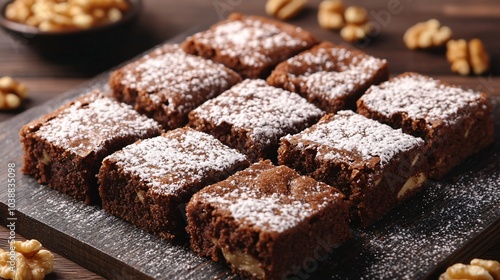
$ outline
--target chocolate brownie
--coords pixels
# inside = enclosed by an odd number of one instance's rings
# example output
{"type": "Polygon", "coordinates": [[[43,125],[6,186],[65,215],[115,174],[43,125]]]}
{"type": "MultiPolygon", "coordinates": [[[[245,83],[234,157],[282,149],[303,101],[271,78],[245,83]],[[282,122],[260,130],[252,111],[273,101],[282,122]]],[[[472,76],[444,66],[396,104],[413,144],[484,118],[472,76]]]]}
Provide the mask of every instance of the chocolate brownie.
{"type": "Polygon", "coordinates": [[[198,130],[212,134],[228,146],[235,148],[248,156],[251,161],[255,161],[260,158],[275,159],[279,140],[283,136],[290,133],[296,133],[313,124],[322,117],[323,112],[295,93],[290,92],[267,85],[264,80],[245,80],[217,97],[208,101],[190,113],[188,125],[198,130]]]}
{"type": "Polygon", "coordinates": [[[98,91],[94,91],[77,99],[65,105],[51,113],[22,127],[20,134],[24,150],[24,163],[21,172],[34,176],[41,183],[89,204],[99,204],[97,180],[96,176],[104,157],[139,139],[157,136],[162,132],[161,126],[153,120],[139,114],[131,106],[118,102],[111,97],[98,91]]]}
{"type": "Polygon", "coordinates": [[[420,137],[425,140],[428,150],[428,158],[431,178],[440,179],[449,171],[471,155],[479,151],[493,142],[493,123],[491,113],[491,107],[485,93],[464,89],[415,73],[406,73],[378,86],[374,86],[367,91],[358,102],[358,112],[363,115],[387,124],[395,128],[401,128],[405,132],[420,137]]]}
{"type": "Polygon", "coordinates": [[[357,100],[371,85],[378,84],[388,79],[389,73],[386,60],[375,58],[357,50],[353,50],[327,42],[323,42],[319,45],[301,53],[279,64],[266,81],[271,85],[298,93],[317,106],[327,112],[332,113],[344,109],[355,109],[357,100]]]}
{"type": "Polygon", "coordinates": [[[104,210],[159,236],[169,240],[181,240],[185,233],[184,207],[194,193],[205,186],[224,179],[238,170],[246,168],[249,164],[244,155],[226,146],[210,135],[187,128],[181,128],[164,133],[160,136],[137,142],[105,158],[99,173],[99,190],[102,200],[102,206],[104,210]]]}
{"type": "Polygon", "coordinates": [[[140,59],[125,66],[115,71],[110,78],[109,82],[115,97],[119,100],[133,105],[137,111],[157,120],[166,130],[177,128],[187,124],[187,114],[192,110],[207,100],[216,96],[240,81],[240,76],[233,71],[220,64],[187,54],[180,49],[178,45],[165,45],[140,59]]]}
{"type": "Polygon", "coordinates": [[[316,44],[316,40],[312,34],[298,27],[277,21],[257,16],[247,16],[233,12],[227,20],[217,23],[208,30],[187,38],[181,47],[188,53],[198,55],[219,62],[236,71],[245,78],[265,78],[278,63],[316,44]]]}
{"type": "Polygon", "coordinates": [[[329,114],[325,116],[315,125],[296,135],[283,137],[281,141],[278,159],[280,164],[284,164],[302,173],[333,186],[337,187],[348,197],[352,204],[353,221],[359,220],[361,226],[365,227],[370,225],[398,204],[420,190],[426,182],[427,176],[427,163],[425,159],[424,141],[383,124],[350,111],[340,111],[335,114],[329,114]]]}
{"type": "Polygon", "coordinates": [[[295,273],[311,258],[326,256],[331,249],[336,247],[352,236],[348,224],[348,204],[341,193],[332,187],[305,176],[301,176],[295,171],[285,166],[274,167],[268,160],[255,164],[221,182],[207,187],[193,196],[186,208],[188,223],[187,230],[191,237],[190,242],[192,250],[203,256],[209,257],[216,261],[223,261],[229,264],[235,272],[246,278],[259,279],[283,279],[295,273]]]}

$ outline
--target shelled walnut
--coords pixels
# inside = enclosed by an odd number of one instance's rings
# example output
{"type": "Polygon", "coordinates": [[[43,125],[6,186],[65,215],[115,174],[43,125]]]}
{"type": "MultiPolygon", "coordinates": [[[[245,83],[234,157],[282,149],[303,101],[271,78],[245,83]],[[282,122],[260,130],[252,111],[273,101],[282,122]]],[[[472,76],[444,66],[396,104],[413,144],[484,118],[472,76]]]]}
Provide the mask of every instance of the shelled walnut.
{"type": "Polygon", "coordinates": [[[480,266],[486,269],[495,280],[500,280],[500,263],[499,261],[478,259],[477,258],[470,261],[471,265],[475,265],[480,266]]]}
{"type": "Polygon", "coordinates": [[[447,268],[446,272],[440,275],[439,280],[450,280],[454,279],[471,280],[500,280],[500,262],[492,260],[473,259],[470,263],[470,265],[459,263],[453,265],[447,268]]]}
{"type": "Polygon", "coordinates": [[[64,1],[58,0],[16,0],[6,6],[5,15],[7,19],[38,28],[42,31],[59,31],[71,29],[87,29],[99,25],[115,22],[121,19],[129,4],[126,0],[68,0],[64,1]]]}
{"type": "Polygon", "coordinates": [[[15,266],[11,264],[11,252],[0,249],[0,277],[7,279],[24,280],[39,280],[44,279],[46,275],[52,272],[53,268],[53,255],[50,251],[41,249],[42,245],[36,240],[29,240],[23,242],[19,241],[15,241],[11,244],[12,248],[15,248],[14,255],[15,253],[15,266]]]}
{"type": "Polygon", "coordinates": [[[318,22],[322,28],[336,30],[341,30],[340,34],[343,39],[350,42],[354,42],[365,38],[372,29],[372,25],[368,22],[368,13],[365,8],[358,6],[350,6],[346,8],[341,0],[325,0],[320,3],[318,15],[318,22]]]}
{"type": "Polygon", "coordinates": [[[22,84],[10,77],[5,77],[0,78],[0,110],[12,110],[17,109],[21,107],[22,103],[27,97],[27,89],[26,85],[22,84]]]}
{"type": "Polygon", "coordinates": [[[473,39],[468,42],[463,39],[459,40],[450,40],[447,44],[447,50],[446,57],[451,66],[451,70],[456,73],[466,76],[472,73],[479,75],[486,73],[489,69],[490,59],[488,54],[481,40],[477,39],[473,39]]]}
{"type": "Polygon", "coordinates": [[[344,13],[345,9],[344,5],[341,0],[324,0],[319,4],[318,19],[319,25],[323,28],[327,29],[338,30],[345,26],[344,13]]]}
{"type": "Polygon", "coordinates": [[[440,22],[436,19],[432,19],[425,22],[421,22],[414,25],[407,30],[404,35],[403,40],[405,44],[408,48],[412,50],[417,49],[425,49],[443,46],[451,39],[452,35],[452,31],[449,27],[445,26],[441,26],[440,22]]]}
{"type": "Polygon", "coordinates": [[[307,3],[307,0],[268,0],[266,6],[266,13],[272,16],[274,16],[281,20],[288,20],[294,17],[304,9],[307,3]]]}
{"type": "Polygon", "coordinates": [[[370,33],[372,29],[372,25],[368,22],[368,13],[366,9],[362,7],[358,6],[350,6],[345,10],[344,15],[346,26],[342,29],[340,34],[343,39],[350,42],[354,42],[362,39],[366,37],[370,33]]]}

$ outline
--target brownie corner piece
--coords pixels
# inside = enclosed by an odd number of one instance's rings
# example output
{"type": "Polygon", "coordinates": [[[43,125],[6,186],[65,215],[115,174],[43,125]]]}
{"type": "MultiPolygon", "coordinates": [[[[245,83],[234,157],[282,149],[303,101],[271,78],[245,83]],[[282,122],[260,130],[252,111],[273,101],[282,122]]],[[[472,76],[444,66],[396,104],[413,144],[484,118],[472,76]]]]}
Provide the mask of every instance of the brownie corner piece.
{"type": "Polygon", "coordinates": [[[162,238],[172,241],[182,240],[185,233],[184,207],[194,193],[206,186],[224,179],[239,170],[246,168],[249,164],[245,156],[237,151],[226,146],[212,136],[189,128],[185,127],[169,131],[159,136],[134,143],[105,158],[98,175],[99,181],[99,190],[102,200],[102,206],[104,210],[162,238]]]}
{"type": "Polygon", "coordinates": [[[364,227],[368,227],[400,203],[422,189],[427,180],[428,172],[424,143],[422,139],[406,134],[389,126],[367,118],[351,111],[340,111],[335,114],[327,114],[316,124],[300,133],[282,138],[279,150],[278,162],[321,181],[338,188],[348,197],[352,205],[351,209],[353,220],[358,222],[364,227]]]}
{"type": "Polygon", "coordinates": [[[387,80],[389,76],[388,65],[386,59],[379,59],[357,50],[351,49],[328,42],[323,42],[308,50],[304,51],[278,65],[267,79],[268,84],[298,93],[312,103],[329,113],[333,113],[345,109],[355,109],[357,100],[371,85],[375,85],[387,80]]]}
{"type": "Polygon", "coordinates": [[[100,204],[100,199],[98,195],[96,176],[102,160],[105,156],[137,140],[158,135],[163,131],[158,123],[139,114],[128,105],[118,102],[100,91],[94,91],[64,105],[57,110],[27,124],[20,129],[20,136],[24,151],[22,172],[35,177],[41,183],[89,204],[100,204]]]}
{"type": "Polygon", "coordinates": [[[314,45],[317,41],[311,33],[298,27],[260,16],[250,16],[237,13],[232,13],[229,18],[214,25],[208,30],[196,34],[187,38],[182,45],[183,49],[188,53],[201,56],[223,64],[237,72],[245,78],[265,78],[278,63],[314,45]]]}
{"type": "Polygon", "coordinates": [[[191,248],[200,255],[228,263],[234,271],[246,278],[257,279],[282,279],[295,273],[293,267],[300,267],[307,258],[311,258],[319,251],[326,253],[350,238],[352,234],[348,225],[348,204],[341,193],[332,187],[305,176],[301,176],[293,170],[285,166],[274,166],[268,161],[261,161],[219,183],[209,186],[193,196],[186,208],[188,223],[187,230],[190,235],[191,248]]]}
{"type": "Polygon", "coordinates": [[[297,94],[281,89],[270,86],[263,80],[253,80],[247,79],[228,90],[217,97],[206,102],[189,114],[189,126],[198,130],[210,133],[227,145],[240,151],[248,156],[250,161],[255,161],[259,159],[275,159],[278,146],[279,138],[287,134],[296,133],[315,123],[323,115],[323,111],[308,102],[297,94]]]}
{"type": "Polygon", "coordinates": [[[424,139],[428,150],[427,154],[430,170],[430,177],[436,179],[442,179],[447,173],[466,159],[492,143],[494,138],[494,128],[490,103],[486,94],[481,92],[466,89],[445,83],[435,79],[416,73],[405,73],[377,86],[371,87],[358,101],[358,112],[363,115],[402,130],[407,133],[424,139]]]}
{"type": "Polygon", "coordinates": [[[158,48],[141,58],[113,72],[109,80],[110,86],[116,99],[132,105],[139,112],[158,121],[166,130],[178,128],[185,125],[187,121],[187,114],[207,100],[216,96],[240,81],[241,77],[232,70],[220,64],[191,55],[187,54],[177,45],[166,44],[158,48]]]}

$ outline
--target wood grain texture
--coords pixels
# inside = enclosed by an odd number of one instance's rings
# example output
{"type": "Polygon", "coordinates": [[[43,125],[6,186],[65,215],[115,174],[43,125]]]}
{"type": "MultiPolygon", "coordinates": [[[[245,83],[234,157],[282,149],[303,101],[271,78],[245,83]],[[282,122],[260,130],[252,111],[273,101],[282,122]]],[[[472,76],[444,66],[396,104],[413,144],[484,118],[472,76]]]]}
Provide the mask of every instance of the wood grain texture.
{"type": "MultiPolygon", "coordinates": [[[[105,279],[98,275],[87,270],[75,263],[65,258],[58,254],[53,252],[54,258],[54,264],[55,264],[53,272],[48,275],[45,280],[66,279],[93,280],[100,280],[105,279]],[[80,273],[83,271],[84,273],[80,273]]],[[[8,237],[10,233],[8,229],[4,227],[0,227],[0,248],[7,250],[8,246],[8,237]]],[[[27,240],[22,236],[17,234],[16,240],[23,241],[27,240]]]]}
{"type": "MultiPolygon", "coordinates": [[[[497,105],[500,101],[500,41],[497,37],[500,19],[497,15],[500,5],[497,0],[482,0],[471,2],[466,0],[420,1],[401,0],[402,11],[398,14],[391,14],[388,20],[376,19],[373,15],[383,15],[390,0],[376,1],[346,0],[346,4],[360,4],[367,7],[376,23],[380,24],[381,33],[366,44],[350,45],[368,53],[388,60],[392,76],[410,70],[433,76],[449,82],[484,91],[491,96],[497,105]],[[462,77],[452,74],[444,57],[444,50],[414,52],[406,50],[402,42],[402,35],[406,28],[419,21],[424,21],[434,16],[453,29],[456,38],[482,38],[494,62],[491,74],[484,77],[462,77]]],[[[30,109],[49,100],[47,105],[29,110],[20,117],[15,116],[21,112],[0,113],[0,121],[11,120],[0,125],[0,140],[3,146],[0,156],[3,167],[12,160],[20,166],[21,159],[16,131],[22,124],[54,109],[57,105],[94,86],[101,86],[105,83],[106,75],[66,94],[62,93],[132,57],[194,26],[206,26],[235,11],[251,14],[264,15],[264,0],[186,0],[182,1],[164,0],[144,0],[145,7],[141,18],[119,49],[109,49],[97,54],[53,59],[44,58],[0,31],[0,76],[11,75],[29,84],[31,91],[30,109]]],[[[98,208],[90,210],[67,198],[39,185],[33,180],[23,176],[17,171],[18,180],[25,197],[21,199],[25,204],[21,206],[31,215],[19,215],[19,232],[30,238],[40,236],[49,248],[110,279],[167,278],[182,275],[192,279],[221,278],[233,278],[225,267],[193,256],[189,251],[166,244],[112,217],[106,217],[98,208]],[[47,215],[38,213],[46,209],[61,207],[53,204],[61,199],[71,211],[50,211],[47,215]],[[82,210],[91,218],[75,221],[72,215],[82,210]],[[119,239],[120,249],[112,249],[111,241],[115,235],[120,235],[119,239]],[[34,220],[44,218],[49,219],[48,226],[41,226],[34,220]],[[159,260],[160,256],[152,256],[157,251],[165,251],[162,256],[172,261],[159,260]],[[101,223],[112,223],[115,227],[104,230],[100,227],[101,223]],[[155,270],[154,265],[164,267],[164,271],[155,270]],[[83,245],[76,240],[86,240],[83,245]],[[125,252],[131,249],[137,253],[125,252]]],[[[457,250],[438,256],[437,265],[424,265],[421,272],[412,278],[434,278],[445,266],[457,261],[467,262],[474,256],[500,260],[500,234],[497,222],[477,227],[471,239],[467,238],[453,245],[457,250]]],[[[432,209],[421,210],[411,203],[394,212],[397,220],[385,220],[378,224],[380,228],[360,234],[349,246],[358,248],[366,243],[381,241],[392,235],[382,234],[393,231],[401,210],[416,211],[416,217],[432,214],[432,209]]],[[[318,38],[345,45],[337,33],[319,29],[316,20],[317,6],[320,0],[309,1],[308,8],[291,22],[313,32],[318,38]]],[[[371,250],[365,257],[347,253],[345,247],[334,252],[327,261],[321,264],[313,278],[328,275],[331,267],[342,263],[336,253],[344,256],[343,265],[357,267],[357,263],[368,262],[359,271],[376,262],[376,250],[371,250]]],[[[466,164],[464,172],[469,175],[470,169],[488,173],[493,158],[498,158],[498,109],[496,109],[496,146],[466,164]]],[[[73,269],[79,277],[56,273],[53,279],[92,279],[94,274],[76,265],[73,269]]],[[[447,188],[474,186],[483,179],[464,175],[466,180],[457,185],[450,184],[447,188]]],[[[407,229],[418,229],[418,219],[407,215],[403,224],[408,225],[407,229]]],[[[5,206],[0,207],[0,221],[2,225],[6,222],[5,206]]],[[[479,207],[478,212],[498,205],[491,199],[489,206],[479,207]]],[[[432,196],[439,201],[439,194],[423,194],[432,196]]],[[[0,178],[5,178],[5,170],[0,170],[0,178]]],[[[489,212],[491,217],[498,217],[498,212],[489,212]]]]}

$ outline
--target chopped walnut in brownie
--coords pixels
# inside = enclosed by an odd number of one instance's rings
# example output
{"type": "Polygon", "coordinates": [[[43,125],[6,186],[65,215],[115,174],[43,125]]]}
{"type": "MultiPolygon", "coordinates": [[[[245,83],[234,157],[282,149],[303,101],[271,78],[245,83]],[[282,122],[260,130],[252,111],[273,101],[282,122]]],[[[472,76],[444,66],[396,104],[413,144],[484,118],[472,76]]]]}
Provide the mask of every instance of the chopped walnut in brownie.
{"type": "Polygon", "coordinates": [[[426,182],[427,176],[427,164],[425,159],[424,140],[405,134],[401,131],[349,111],[340,111],[335,114],[329,114],[324,117],[315,125],[298,134],[282,137],[278,159],[279,163],[289,166],[302,173],[339,188],[351,201],[353,218],[359,220],[362,226],[369,226],[401,202],[420,190],[426,182]]]}
{"type": "Polygon", "coordinates": [[[438,80],[415,73],[405,73],[378,86],[372,86],[358,102],[358,112],[363,115],[389,125],[395,128],[400,128],[405,132],[425,140],[428,150],[427,156],[430,168],[430,176],[437,179],[443,178],[450,170],[458,165],[468,157],[484,148],[493,142],[493,122],[491,114],[491,106],[485,93],[465,89],[444,83],[438,80]]]}

